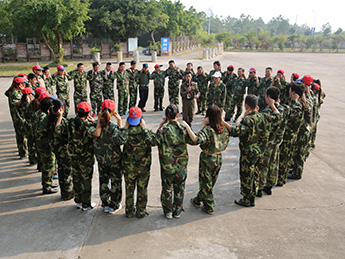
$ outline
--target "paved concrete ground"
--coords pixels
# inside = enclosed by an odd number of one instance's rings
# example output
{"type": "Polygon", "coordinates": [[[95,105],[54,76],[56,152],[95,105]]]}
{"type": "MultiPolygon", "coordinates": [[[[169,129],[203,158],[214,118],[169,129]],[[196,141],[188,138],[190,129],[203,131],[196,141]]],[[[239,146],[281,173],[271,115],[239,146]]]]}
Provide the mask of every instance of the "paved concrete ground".
{"type": "MultiPolygon", "coordinates": [[[[216,210],[212,217],[191,205],[189,201],[198,191],[198,158],[200,151],[199,147],[189,147],[189,161],[185,200],[185,211],[180,219],[166,220],[163,215],[159,200],[160,190],[160,175],[157,148],[153,148],[153,160],[149,191],[148,211],[150,215],[143,219],[126,219],[123,209],[116,215],[105,214],[99,206],[97,169],[93,181],[93,201],[98,202],[98,207],[88,213],[75,209],[73,201],[61,201],[58,194],[47,196],[41,195],[40,174],[25,161],[18,160],[13,129],[5,96],[0,94],[0,215],[1,221],[0,257],[17,258],[202,258],[344,258],[345,230],[344,192],[345,186],[344,138],[345,114],[342,110],[344,106],[344,85],[345,79],[343,69],[345,56],[340,54],[242,53],[226,53],[220,57],[205,61],[200,60],[201,51],[175,58],[179,67],[183,68],[188,61],[192,61],[194,66],[203,65],[208,72],[211,68],[214,60],[219,59],[225,70],[226,65],[233,64],[236,68],[242,66],[248,70],[251,65],[255,67],[261,77],[266,66],[272,66],[275,70],[284,69],[288,75],[297,71],[300,75],[309,74],[321,79],[327,96],[322,109],[315,149],[306,163],[303,179],[299,181],[292,181],[282,188],[274,188],[272,196],[264,196],[258,199],[254,208],[243,208],[233,204],[233,200],[240,197],[239,190],[238,161],[239,157],[238,140],[232,138],[228,148],[223,154],[223,166],[215,190],[216,210]]],[[[149,102],[144,117],[150,129],[156,130],[162,114],[153,112],[153,91],[150,90],[149,102]]],[[[0,79],[0,93],[4,92],[10,84],[10,79],[0,79]]],[[[193,125],[194,130],[199,131],[203,117],[197,116],[193,125]]],[[[160,58],[160,63],[167,67],[168,58],[160,58]]],[[[167,93],[164,102],[168,104],[167,93]]],[[[151,71],[154,64],[150,64],[151,71]]]]}

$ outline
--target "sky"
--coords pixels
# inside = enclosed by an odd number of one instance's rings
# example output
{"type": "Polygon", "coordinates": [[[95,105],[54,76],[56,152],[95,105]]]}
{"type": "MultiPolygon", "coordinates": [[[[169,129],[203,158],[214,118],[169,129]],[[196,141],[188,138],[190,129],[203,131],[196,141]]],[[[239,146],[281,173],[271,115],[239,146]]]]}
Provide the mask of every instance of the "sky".
{"type": "Polygon", "coordinates": [[[298,25],[306,24],[310,27],[314,27],[314,20],[315,22],[316,31],[320,31],[322,25],[328,22],[331,26],[334,33],[340,26],[345,31],[345,20],[344,15],[345,3],[340,0],[316,1],[293,0],[279,1],[253,0],[240,1],[222,0],[180,0],[188,9],[191,5],[199,12],[203,11],[208,15],[210,8],[214,15],[226,17],[229,15],[232,17],[239,18],[241,14],[249,15],[256,19],[260,17],[267,23],[273,17],[277,17],[281,15],[285,18],[289,19],[290,24],[294,24],[296,20],[298,25]]]}

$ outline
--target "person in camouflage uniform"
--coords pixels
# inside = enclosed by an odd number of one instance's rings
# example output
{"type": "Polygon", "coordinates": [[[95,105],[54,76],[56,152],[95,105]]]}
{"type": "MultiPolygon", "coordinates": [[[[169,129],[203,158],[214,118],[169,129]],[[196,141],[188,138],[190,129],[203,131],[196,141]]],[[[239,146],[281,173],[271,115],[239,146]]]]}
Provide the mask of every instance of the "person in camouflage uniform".
{"type": "MultiPolygon", "coordinates": [[[[29,73],[27,77],[29,84],[25,87],[28,87],[34,90],[39,87],[36,87],[35,89],[33,88],[37,83],[37,76],[35,74],[31,73],[29,73]]],[[[39,88],[44,88],[42,89],[46,90],[45,87],[41,87],[39,88]]]]}
{"type": "Polygon", "coordinates": [[[56,90],[57,98],[64,100],[66,107],[64,113],[64,117],[67,118],[69,110],[70,105],[69,92],[69,87],[68,80],[69,82],[69,77],[65,69],[62,65],[61,65],[57,67],[57,71],[58,70],[53,76],[54,83],[56,86],[56,90]]]}
{"type": "Polygon", "coordinates": [[[229,115],[229,109],[232,105],[233,101],[233,91],[234,83],[235,83],[237,79],[237,75],[233,72],[234,70],[234,68],[231,64],[224,73],[222,79],[223,82],[226,86],[226,100],[225,109],[226,113],[225,117],[225,121],[230,121],[232,116],[230,118],[229,115]]]}
{"type": "Polygon", "coordinates": [[[32,117],[33,110],[29,107],[31,106],[34,99],[33,92],[34,91],[30,88],[26,88],[22,89],[23,96],[22,97],[21,105],[18,107],[20,116],[25,120],[23,127],[25,134],[26,139],[27,137],[28,156],[30,165],[33,165],[37,163],[36,145],[36,141],[34,135],[31,117],[32,117]]]}
{"type": "Polygon", "coordinates": [[[257,96],[258,94],[258,90],[260,79],[256,74],[256,69],[254,68],[250,68],[249,71],[249,73],[247,81],[247,94],[252,94],[257,96]]]}
{"type": "Polygon", "coordinates": [[[44,67],[43,73],[43,77],[46,89],[49,94],[52,95],[54,94],[53,90],[53,86],[54,82],[52,77],[50,71],[49,67],[45,66],[47,67],[44,67]]]}
{"type": "MultiPolygon", "coordinates": [[[[61,198],[64,200],[71,200],[74,196],[71,165],[70,158],[68,154],[68,137],[65,132],[64,134],[58,134],[55,130],[55,126],[57,122],[58,118],[57,118],[56,114],[60,108],[64,109],[65,105],[64,100],[54,99],[52,105],[49,115],[49,126],[53,132],[52,141],[53,151],[55,155],[58,167],[59,184],[61,193],[61,198]]],[[[61,125],[65,125],[68,122],[66,118],[62,117],[61,125]]]]}
{"type": "Polygon", "coordinates": [[[99,175],[100,198],[102,202],[102,206],[105,213],[113,214],[122,208],[121,202],[122,196],[122,179],[121,156],[122,158],[121,145],[126,143],[128,135],[128,126],[122,128],[121,118],[115,111],[115,102],[109,99],[103,101],[102,106],[102,111],[99,115],[97,123],[97,127],[94,136],[96,137],[94,140],[94,151],[98,163],[99,175]],[[117,125],[110,121],[112,116],[114,116],[117,120],[117,125]]]}
{"type": "Polygon", "coordinates": [[[95,62],[92,64],[93,68],[92,70],[88,71],[87,75],[87,79],[89,82],[90,90],[90,94],[91,106],[93,111],[92,116],[94,117],[101,111],[102,101],[103,75],[100,70],[99,71],[100,66],[98,62],[95,62]]]}
{"type": "Polygon", "coordinates": [[[52,141],[51,142],[53,132],[49,126],[49,121],[48,112],[52,106],[53,100],[48,93],[42,93],[39,98],[41,103],[36,134],[37,144],[37,152],[40,153],[40,158],[42,163],[41,173],[42,171],[42,186],[43,194],[57,193],[56,189],[57,185],[53,184],[53,180],[52,177],[55,170],[55,157],[53,152],[52,141]]]}
{"type": "Polygon", "coordinates": [[[209,75],[209,78],[210,84],[212,83],[214,78],[213,75],[217,72],[219,72],[221,74],[221,78],[223,75],[223,71],[222,73],[221,65],[219,61],[216,61],[213,63],[213,67],[214,69],[210,71],[208,75],[209,75]]]}
{"type": "Polygon", "coordinates": [[[320,119],[320,110],[321,106],[323,103],[326,96],[321,86],[321,83],[319,79],[316,79],[312,89],[314,93],[316,101],[317,109],[317,111],[315,121],[315,125],[312,132],[311,141],[311,149],[313,149],[315,148],[315,144],[317,129],[317,125],[320,119]]]}
{"type": "Polygon", "coordinates": [[[109,99],[115,101],[114,92],[114,81],[116,78],[116,71],[113,70],[111,62],[108,62],[106,65],[105,70],[102,70],[101,73],[103,77],[103,88],[102,86],[103,92],[103,98],[104,100],[109,99]]]}
{"type": "Polygon", "coordinates": [[[136,68],[136,61],[132,60],[130,64],[131,66],[131,67],[127,69],[128,74],[129,78],[129,94],[130,98],[129,103],[129,108],[131,107],[135,107],[137,102],[138,90],[138,84],[140,71],[137,69],[136,68]]]}
{"type": "Polygon", "coordinates": [[[273,79],[271,75],[272,75],[272,69],[271,67],[267,67],[265,70],[265,77],[261,78],[260,81],[257,92],[259,109],[260,111],[265,108],[266,104],[265,100],[266,90],[266,89],[272,85],[273,79]]]}
{"type": "Polygon", "coordinates": [[[230,138],[229,131],[221,125],[223,121],[221,111],[218,106],[213,105],[207,108],[206,116],[202,125],[202,129],[198,133],[194,134],[183,121],[181,124],[186,127],[190,137],[195,142],[193,143],[200,145],[201,151],[199,161],[199,192],[195,197],[190,200],[192,204],[197,207],[201,207],[201,201],[203,204],[203,210],[209,214],[214,214],[214,206],[213,189],[216,183],[222,164],[222,156],[221,152],[227,148],[230,138]]]}
{"type": "Polygon", "coordinates": [[[159,111],[157,110],[163,111],[163,99],[164,95],[165,75],[165,71],[161,71],[161,69],[162,65],[157,64],[153,67],[156,69],[152,72],[151,77],[152,81],[153,79],[154,85],[154,111],[159,111]]]}
{"type": "MultiPolygon", "coordinates": [[[[266,194],[271,195],[272,191],[271,192],[272,187],[276,185],[278,177],[279,163],[279,146],[281,145],[283,138],[287,120],[286,119],[289,112],[289,107],[281,105],[279,102],[280,90],[276,87],[269,87],[266,92],[266,104],[268,99],[273,99],[275,102],[275,106],[280,114],[280,119],[275,121],[271,122],[269,134],[269,139],[264,151],[263,155],[259,162],[258,169],[260,173],[259,194],[260,197],[262,189],[266,194]]],[[[261,112],[273,116],[273,111],[268,104],[261,112]]]]}
{"type": "Polygon", "coordinates": [[[180,79],[182,79],[182,73],[178,67],[176,67],[175,62],[172,60],[170,60],[169,63],[169,67],[165,72],[165,77],[169,77],[168,84],[169,102],[172,104],[178,105],[179,103],[179,89],[180,79]]]}
{"type": "Polygon", "coordinates": [[[147,214],[146,209],[148,198],[147,189],[150,176],[150,170],[152,159],[151,147],[155,145],[155,134],[150,130],[146,129],[146,125],[143,119],[141,110],[137,107],[132,107],[129,112],[129,116],[127,120],[129,125],[128,132],[128,139],[124,146],[123,151],[122,167],[126,186],[126,217],[130,218],[135,215],[139,218],[144,218],[147,214]],[[134,209],[134,193],[136,187],[137,189],[136,205],[134,209]]]}
{"type": "Polygon", "coordinates": [[[77,114],[77,108],[80,102],[87,102],[87,73],[83,70],[85,69],[83,64],[82,63],[78,63],[76,69],[69,72],[68,73],[68,80],[74,80],[74,100],[75,114],[77,114]]]}
{"type": "Polygon", "coordinates": [[[280,91],[280,103],[286,105],[289,101],[289,86],[290,84],[286,81],[285,77],[284,72],[283,70],[278,70],[277,73],[277,75],[273,77],[273,79],[272,86],[276,86],[280,91]]]}
{"type": "Polygon", "coordinates": [[[236,114],[234,118],[235,123],[239,117],[240,117],[242,113],[244,96],[246,89],[246,81],[243,68],[239,68],[238,71],[238,76],[237,78],[233,80],[232,86],[232,93],[233,97],[229,107],[226,113],[225,118],[230,120],[233,116],[235,111],[235,106],[236,108],[236,114]]]}
{"type": "MultiPolygon", "coordinates": [[[[245,115],[240,124],[231,126],[226,123],[224,124],[230,132],[231,136],[240,138],[239,146],[240,148],[240,171],[241,193],[243,197],[242,199],[235,200],[236,204],[247,207],[255,206],[255,199],[258,189],[258,185],[259,173],[257,169],[257,164],[263,152],[262,147],[264,141],[266,141],[267,133],[267,126],[273,118],[269,116],[258,112],[257,102],[258,102],[256,95],[247,95],[245,99],[245,108],[246,110],[245,115]]],[[[275,116],[278,117],[279,113],[274,105],[274,100],[270,99],[270,106],[275,116]]]]}
{"type": "Polygon", "coordinates": [[[31,89],[32,88],[34,90],[39,87],[43,87],[46,88],[44,79],[42,73],[43,70],[45,70],[38,65],[34,65],[32,69],[33,73],[37,76],[37,81],[35,85],[32,85],[31,89]]]}
{"type": "Polygon", "coordinates": [[[124,115],[126,112],[128,108],[128,104],[129,84],[129,74],[125,69],[125,65],[124,61],[119,63],[119,68],[116,74],[117,81],[118,97],[118,112],[120,116],[124,115]]]}
{"type": "Polygon", "coordinates": [[[186,68],[184,72],[183,70],[181,74],[182,76],[182,84],[186,81],[185,78],[186,73],[190,72],[192,76],[192,81],[195,82],[196,82],[196,73],[194,72],[193,65],[191,62],[189,62],[186,64],[186,68]]]}
{"type": "Polygon", "coordinates": [[[23,126],[25,122],[24,118],[21,117],[19,111],[18,107],[21,105],[22,99],[22,95],[23,95],[21,91],[25,86],[25,79],[22,77],[16,77],[13,81],[11,87],[5,92],[5,96],[8,97],[8,102],[11,116],[16,137],[16,141],[20,158],[21,159],[26,157],[27,153],[26,149],[27,149],[25,141],[25,135],[23,130],[23,126]]]}
{"type": "Polygon", "coordinates": [[[80,102],[77,108],[78,110],[77,117],[73,118],[67,120],[67,123],[61,125],[63,110],[61,107],[57,113],[58,117],[56,128],[57,133],[67,136],[68,144],[68,153],[71,163],[73,178],[73,184],[75,199],[74,199],[77,208],[86,211],[94,207],[91,201],[91,186],[93,173],[94,157],[93,140],[96,129],[94,125],[93,119],[90,115],[91,109],[91,105],[85,102],[80,102]]]}
{"type": "Polygon", "coordinates": [[[193,143],[186,131],[186,129],[177,122],[177,120],[179,113],[178,107],[174,104],[170,104],[165,110],[165,117],[161,123],[156,133],[156,143],[158,147],[161,171],[162,188],[161,197],[161,202],[166,218],[171,219],[172,217],[179,218],[180,214],[183,209],[183,203],[185,187],[185,183],[187,175],[188,152],[186,143],[192,144],[193,143]],[[164,125],[167,121],[169,123],[164,125]]]}
{"type": "Polygon", "coordinates": [[[300,129],[303,119],[303,107],[299,99],[303,96],[304,92],[304,86],[299,82],[292,82],[289,92],[291,101],[287,104],[290,108],[290,113],[287,118],[287,122],[282,144],[281,143],[279,158],[279,171],[278,178],[276,186],[283,186],[286,182],[288,174],[289,168],[289,164],[293,156],[293,148],[297,141],[299,129],[300,129]]]}
{"type": "Polygon", "coordinates": [[[296,180],[301,179],[303,171],[304,163],[306,160],[308,153],[308,148],[310,148],[310,133],[313,126],[314,99],[311,92],[311,85],[314,79],[308,75],[301,78],[304,85],[304,94],[302,95],[301,100],[303,107],[303,119],[300,127],[298,133],[296,144],[294,145],[293,158],[293,168],[292,173],[287,177],[290,179],[294,179],[296,180]]]}
{"type": "Polygon", "coordinates": [[[200,94],[199,98],[197,100],[198,110],[196,114],[200,114],[205,115],[206,109],[206,103],[208,88],[209,76],[206,74],[201,66],[200,65],[197,69],[197,73],[195,77],[199,90],[200,94]]]}
{"type": "Polygon", "coordinates": [[[218,72],[211,76],[214,78],[211,82],[209,86],[207,96],[206,103],[206,107],[213,105],[217,105],[219,108],[224,109],[225,105],[226,95],[226,88],[225,84],[221,81],[221,74],[222,73],[218,72]]]}

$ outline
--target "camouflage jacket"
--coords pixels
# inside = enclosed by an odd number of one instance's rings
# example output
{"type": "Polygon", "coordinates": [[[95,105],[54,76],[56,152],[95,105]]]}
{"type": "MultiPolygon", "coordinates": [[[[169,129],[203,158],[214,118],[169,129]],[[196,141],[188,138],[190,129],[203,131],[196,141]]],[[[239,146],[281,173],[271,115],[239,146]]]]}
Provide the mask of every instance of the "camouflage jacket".
{"type": "Polygon", "coordinates": [[[315,102],[313,96],[306,93],[305,94],[307,102],[307,107],[306,109],[303,104],[303,119],[301,126],[301,128],[302,128],[308,131],[311,131],[314,123],[314,106],[315,102]]]}
{"type": "Polygon", "coordinates": [[[102,91],[103,85],[103,78],[104,78],[102,73],[100,72],[102,71],[97,71],[96,74],[93,70],[89,70],[87,74],[87,79],[89,82],[91,92],[93,92],[98,93],[102,91]]]}
{"type": "Polygon", "coordinates": [[[220,108],[221,108],[225,107],[226,93],[226,87],[223,82],[220,81],[219,85],[217,86],[214,85],[216,84],[212,81],[209,86],[209,87],[207,95],[206,106],[216,105],[220,108]]]}
{"type": "Polygon", "coordinates": [[[136,88],[138,85],[140,71],[137,69],[136,68],[133,72],[129,67],[126,71],[128,72],[129,82],[129,87],[136,88]]]}
{"type": "Polygon", "coordinates": [[[280,91],[280,103],[283,104],[287,104],[289,100],[289,83],[287,83],[283,78],[280,82],[276,81],[275,82],[274,86],[278,88],[280,91]]]}
{"type": "Polygon", "coordinates": [[[205,75],[202,74],[198,75],[197,73],[196,77],[196,81],[198,85],[199,91],[203,92],[201,93],[205,93],[207,92],[209,79],[208,75],[205,72],[205,75]]]}
{"type": "Polygon", "coordinates": [[[75,92],[85,94],[87,93],[87,74],[84,70],[83,74],[76,70],[71,70],[73,71],[68,72],[68,79],[70,80],[74,80],[74,86],[75,92]]]}
{"type": "MultiPolygon", "coordinates": [[[[196,82],[196,75],[193,69],[191,72],[190,70],[192,77],[192,81],[195,82],[196,82]]],[[[182,77],[182,82],[183,84],[186,80],[185,79],[185,74],[188,72],[186,71],[181,71],[182,77]]]]}
{"type": "Polygon", "coordinates": [[[246,89],[246,81],[245,77],[241,77],[241,78],[238,77],[234,80],[233,85],[232,92],[233,94],[235,99],[242,99],[245,93],[246,89]]]}
{"type": "Polygon", "coordinates": [[[257,95],[259,98],[259,106],[265,105],[265,97],[267,88],[270,87],[273,81],[273,79],[271,76],[270,78],[266,80],[266,77],[264,77],[260,79],[259,87],[258,88],[257,95]]]}
{"type": "Polygon", "coordinates": [[[124,90],[128,91],[129,89],[129,73],[125,70],[123,73],[123,74],[119,71],[116,72],[117,85],[117,89],[124,90]]]}
{"type": "Polygon", "coordinates": [[[303,119],[303,107],[299,100],[290,100],[290,101],[288,105],[290,108],[290,113],[287,119],[286,132],[286,133],[291,134],[298,134],[298,132],[301,126],[303,119]]]}
{"type": "Polygon", "coordinates": [[[49,118],[47,114],[43,112],[40,112],[38,118],[38,124],[36,128],[36,143],[38,151],[39,152],[45,152],[52,151],[52,137],[53,133],[50,127],[49,126],[49,118]]]}
{"type": "MultiPolygon", "coordinates": [[[[287,122],[287,116],[288,118],[290,112],[290,108],[286,105],[280,105],[279,103],[275,103],[275,105],[280,114],[280,117],[276,121],[272,121],[271,124],[270,136],[269,139],[270,143],[275,144],[281,144],[283,140],[285,130],[287,122]]],[[[265,113],[272,116],[274,114],[273,113],[272,109],[268,106],[262,110],[262,113],[265,113]]]]}
{"type": "MultiPolygon", "coordinates": [[[[258,94],[258,88],[259,86],[257,84],[256,78],[247,78],[246,85],[247,89],[248,87],[247,92],[248,94],[252,94],[257,96],[258,94]]],[[[260,78],[258,78],[258,79],[260,83],[260,78]]]]}
{"type": "Polygon", "coordinates": [[[170,68],[166,69],[165,73],[165,77],[169,77],[168,84],[168,86],[172,86],[177,87],[179,86],[179,80],[183,78],[182,75],[182,71],[177,67],[176,66],[174,70],[173,70],[170,68]],[[176,71],[179,70],[179,72],[176,71]]]}
{"type": "Polygon", "coordinates": [[[76,158],[82,160],[89,160],[94,161],[94,157],[93,142],[94,137],[93,134],[96,128],[95,128],[94,124],[86,120],[81,120],[81,123],[78,128],[77,123],[78,117],[74,118],[67,119],[67,123],[61,124],[57,128],[57,133],[67,136],[68,140],[68,153],[71,158],[76,158]]]}
{"type": "Polygon", "coordinates": [[[22,98],[23,94],[22,94],[21,90],[14,89],[13,91],[7,90],[5,93],[5,94],[8,98],[8,102],[11,116],[13,121],[21,121],[23,125],[24,122],[25,124],[25,120],[21,117],[19,108],[17,104],[22,98]]]}
{"type": "Polygon", "coordinates": [[[160,164],[161,168],[161,172],[165,174],[173,174],[187,170],[188,158],[187,143],[193,144],[186,131],[184,127],[180,125],[177,121],[172,121],[167,124],[159,128],[156,133],[156,144],[158,145],[160,164]]]}
{"type": "Polygon", "coordinates": [[[209,81],[212,82],[213,82],[213,77],[212,77],[216,72],[220,72],[222,77],[224,76],[224,74],[221,70],[215,71],[216,70],[212,70],[210,71],[208,77],[209,75],[209,81]]]}
{"type": "Polygon", "coordinates": [[[68,76],[64,75],[60,75],[58,74],[54,76],[53,77],[54,83],[56,86],[56,93],[58,98],[64,97],[69,95],[69,89],[68,80],[68,76]]]}
{"type": "Polygon", "coordinates": [[[109,87],[114,86],[114,81],[116,78],[116,72],[112,71],[107,72],[106,70],[101,70],[100,72],[103,78],[103,86],[109,87]]]}
{"type": "Polygon", "coordinates": [[[151,79],[153,80],[155,88],[156,87],[164,87],[165,83],[165,71],[161,71],[159,74],[156,70],[151,73],[151,79]]]}
{"type": "MultiPolygon", "coordinates": [[[[270,130],[270,124],[272,120],[272,116],[267,114],[254,111],[244,117],[239,125],[235,125],[231,126],[231,131],[230,135],[235,137],[239,137],[240,141],[239,145],[241,152],[249,153],[260,157],[264,154],[264,151],[267,145],[269,140],[270,130]]],[[[275,115],[276,119],[280,118],[278,110],[277,112],[273,113],[275,115]]]]}
{"type": "Polygon", "coordinates": [[[233,88],[234,84],[236,81],[238,76],[234,73],[231,74],[233,75],[230,75],[225,72],[224,73],[222,79],[223,82],[226,86],[227,92],[226,92],[228,96],[233,94],[233,88]]]}
{"type": "Polygon", "coordinates": [[[152,160],[152,156],[151,147],[155,145],[155,135],[152,131],[147,129],[143,130],[140,125],[136,126],[130,126],[128,130],[128,137],[127,141],[124,146],[123,151],[123,158],[122,162],[124,170],[124,173],[129,172],[133,172],[138,171],[138,172],[150,170],[152,160]]]}
{"type": "Polygon", "coordinates": [[[120,162],[122,154],[120,146],[126,143],[128,135],[128,130],[124,128],[121,128],[117,125],[110,121],[108,125],[102,129],[100,137],[94,139],[94,152],[97,159],[98,163],[105,165],[109,165],[120,162]]]}
{"type": "Polygon", "coordinates": [[[196,134],[196,140],[193,144],[200,144],[200,148],[208,154],[220,153],[220,152],[224,151],[227,147],[230,139],[230,135],[229,131],[225,128],[223,133],[218,134],[214,131],[215,130],[208,125],[207,126],[203,128],[197,133],[196,134]]]}
{"type": "Polygon", "coordinates": [[[45,82],[45,86],[47,90],[50,95],[53,95],[53,89],[54,81],[52,77],[46,77],[44,81],[45,82]]]}

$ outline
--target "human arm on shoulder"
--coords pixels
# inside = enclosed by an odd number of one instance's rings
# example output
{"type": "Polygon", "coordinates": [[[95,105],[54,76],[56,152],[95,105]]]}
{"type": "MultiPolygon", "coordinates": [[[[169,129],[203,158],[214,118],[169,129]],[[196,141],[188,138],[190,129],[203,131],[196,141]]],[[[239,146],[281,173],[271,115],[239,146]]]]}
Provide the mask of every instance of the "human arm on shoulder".
{"type": "Polygon", "coordinates": [[[196,141],[196,137],[194,133],[190,127],[185,121],[181,121],[180,123],[186,130],[191,140],[194,142],[196,141]]]}

